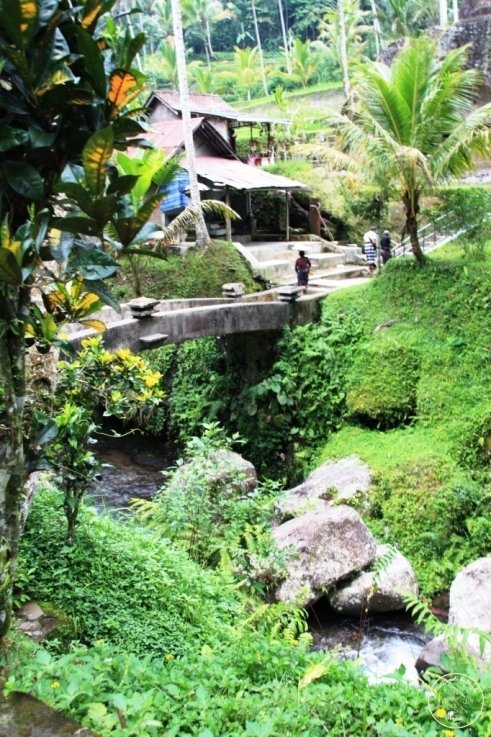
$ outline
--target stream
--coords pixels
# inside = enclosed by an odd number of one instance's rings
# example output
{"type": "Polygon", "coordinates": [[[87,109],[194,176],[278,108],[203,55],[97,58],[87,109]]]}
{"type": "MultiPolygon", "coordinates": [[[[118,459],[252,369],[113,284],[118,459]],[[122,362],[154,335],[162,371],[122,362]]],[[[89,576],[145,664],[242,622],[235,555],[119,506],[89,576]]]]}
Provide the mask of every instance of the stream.
{"type": "Polygon", "coordinates": [[[414,624],[410,616],[404,612],[397,612],[366,616],[362,620],[342,617],[320,601],[311,612],[309,620],[309,628],[313,638],[313,649],[328,651],[343,659],[357,660],[372,684],[384,680],[402,666],[404,670],[404,679],[418,685],[418,674],[415,667],[415,662],[420,651],[431,638],[424,633],[423,629],[414,624]]]}
{"type": "MultiPolygon", "coordinates": [[[[374,615],[361,620],[341,617],[321,601],[311,609],[309,620],[309,628],[313,637],[313,649],[328,651],[344,659],[357,659],[372,683],[379,682],[402,666],[406,669],[403,677],[416,685],[419,679],[414,666],[418,653],[430,638],[411,619],[406,613],[393,613],[382,615],[374,615]]],[[[118,510],[128,514],[131,499],[137,497],[151,500],[166,479],[165,469],[175,462],[175,451],[158,439],[136,434],[120,437],[100,436],[95,451],[103,465],[97,484],[90,497],[99,510],[118,510]]]]}

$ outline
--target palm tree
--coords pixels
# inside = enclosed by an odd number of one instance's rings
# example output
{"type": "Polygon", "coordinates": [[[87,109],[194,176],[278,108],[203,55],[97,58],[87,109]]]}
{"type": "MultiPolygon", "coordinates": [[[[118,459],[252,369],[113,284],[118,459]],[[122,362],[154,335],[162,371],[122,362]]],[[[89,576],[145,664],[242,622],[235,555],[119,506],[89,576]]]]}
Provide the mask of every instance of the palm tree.
{"type": "Polygon", "coordinates": [[[319,68],[320,55],[311,41],[307,40],[304,42],[298,37],[294,39],[291,49],[292,75],[290,75],[301,83],[305,88],[311,80],[316,74],[319,68]]]}
{"type": "Polygon", "coordinates": [[[363,23],[367,12],[361,10],[359,0],[337,0],[326,12],[319,26],[320,35],[318,44],[323,43],[332,60],[341,68],[344,92],[348,101],[351,96],[350,70],[361,63],[365,45],[361,34],[372,32],[370,28],[363,23]]]}
{"type": "Polygon", "coordinates": [[[248,100],[251,99],[252,90],[259,78],[258,57],[258,51],[257,47],[251,48],[246,48],[242,49],[238,47],[234,47],[234,62],[235,78],[239,85],[247,91],[248,100]]]}
{"type": "Polygon", "coordinates": [[[419,262],[425,261],[418,239],[418,221],[421,197],[432,190],[434,186],[459,176],[473,167],[473,154],[483,158],[491,152],[491,103],[475,108],[481,74],[465,67],[467,51],[464,47],[453,50],[442,59],[438,56],[436,42],[423,37],[412,40],[396,59],[391,68],[372,62],[361,70],[357,86],[358,99],[353,117],[337,116],[331,118],[341,129],[343,150],[350,153],[375,181],[393,185],[402,198],[405,211],[405,229],[410,238],[413,252],[419,262]]]}
{"type": "MultiPolygon", "coordinates": [[[[174,33],[176,60],[178,74],[185,147],[190,184],[190,197],[192,205],[198,208],[200,204],[200,197],[195,162],[195,151],[192,128],[190,123],[191,119],[184,39],[183,34],[181,4],[180,0],[172,0],[171,4],[174,33]]],[[[203,214],[201,209],[198,209],[196,223],[196,247],[205,247],[210,241],[203,214]]]]}

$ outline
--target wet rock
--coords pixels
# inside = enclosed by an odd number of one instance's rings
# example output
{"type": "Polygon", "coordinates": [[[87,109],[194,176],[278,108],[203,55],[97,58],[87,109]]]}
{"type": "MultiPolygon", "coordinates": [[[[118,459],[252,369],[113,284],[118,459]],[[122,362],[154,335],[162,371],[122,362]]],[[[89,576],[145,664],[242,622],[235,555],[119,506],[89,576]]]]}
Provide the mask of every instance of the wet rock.
{"type": "Polygon", "coordinates": [[[337,461],[329,461],[313,471],[303,483],[285,492],[277,504],[277,511],[281,519],[287,519],[312,511],[321,511],[328,507],[328,502],[334,498],[343,500],[352,499],[358,492],[366,493],[371,482],[371,474],[368,466],[355,455],[337,461]]]}
{"type": "Polygon", "coordinates": [[[277,591],[277,600],[292,602],[305,606],[316,601],[325,594],[327,588],[370,564],[375,559],[376,549],[375,540],[356,511],[344,505],[329,507],[319,512],[311,512],[286,522],[273,530],[273,538],[278,548],[292,553],[287,563],[287,575],[277,591]]]}
{"type": "MultiPolygon", "coordinates": [[[[364,612],[371,613],[381,613],[401,610],[405,607],[403,595],[408,592],[417,595],[419,590],[415,574],[409,562],[401,553],[397,552],[393,557],[388,558],[386,565],[377,578],[374,572],[367,571],[361,573],[351,582],[335,591],[329,598],[331,606],[337,611],[348,616],[354,616],[364,612]]],[[[376,558],[377,562],[385,556],[390,556],[390,548],[386,545],[377,546],[376,558]]]]}
{"type": "Polygon", "coordinates": [[[479,559],[468,565],[458,573],[450,588],[449,607],[449,624],[470,628],[477,628],[486,632],[491,632],[491,556],[479,559]]]}
{"type": "Polygon", "coordinates": [[[97,737],[96,733],[77,724],[52,708],[35,698],[25,693],[14,692],[7,699],[1,698],[0,703],[0,737],[97,737]]]}
{"type": "Polygon", "coordinates": [[[431,640],[420,652],[415,663],[416,670],[420,673],[431,667],[438,668],[445,670],[442,662],[441,657],[447,654],[447,648],[445,643],[443,637],[438,637],[431,640]]]}
{"type": "MultiPolygon", "coordinates": [[[[489,603],[491,599],[491,556],[478,559],[464,568],[459,572],[451,585],[449,599],[449,613],[448,620],[449,624],[468,629],[474,628],[487,632],[491,632],[491,611],[489,603]]],[[[432,640],[420,653],[416,662],[416,667],[420,672],[431,666],[442,667],[441,656],[448,653],[448,648],[443,638],[439,637],[432,640]]],[[[468,653],[474,660],[478,668],[484,671],[489,670],[489,664],[491,660],[491,647],[488,642],[483,649],[478,633],[470,632],[465,636],[465,647],[468,653]]]]}
{"type": "Polygon", "coordinates": [[[32,639],[38,642],[42,640],[55,630],[59,623],[58,617],[51,615],[47,615],[36,602],[31,601],[26,603],[17,611],[16,616],[19,622],[18,627],[20,631],[27,635],[32,639]]]}
{"type": "Polygon", "coordinates": [[[254,465],[236,453],[228,450],[215,450],[205,462],[202,458],[184,464],[177,469],[170,482],[170,486],[176,485],[181,487],[193,482],[197,473],[204,474],[207,483],[223,493],[242,493],[253,490],[257,484],[257,477],[254,465]]]}

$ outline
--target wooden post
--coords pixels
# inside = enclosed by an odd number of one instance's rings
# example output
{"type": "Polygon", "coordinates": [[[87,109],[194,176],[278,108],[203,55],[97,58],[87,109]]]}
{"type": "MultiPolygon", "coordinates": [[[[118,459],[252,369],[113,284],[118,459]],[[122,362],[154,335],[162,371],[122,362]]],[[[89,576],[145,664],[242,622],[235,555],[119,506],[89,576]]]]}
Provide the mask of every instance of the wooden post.
{"type": "MultiPolygon", "coordinates": [[[[227,216],[225,217],[226,231],[226,240],[230,242],[232,241],[232,230],[231,219],[227,216]]],[[[230,191],[228,185],[225,188],[225,201],[226,205],[230,207],[230,191]]]]}
{"type": "Polygon", "coordinates": [[[286,211],[286,240],[288,241],[290,237],[290,221],[289,214],[290,216],[289,205],[289,193],[286,189],[285,193],[286,211]]]}

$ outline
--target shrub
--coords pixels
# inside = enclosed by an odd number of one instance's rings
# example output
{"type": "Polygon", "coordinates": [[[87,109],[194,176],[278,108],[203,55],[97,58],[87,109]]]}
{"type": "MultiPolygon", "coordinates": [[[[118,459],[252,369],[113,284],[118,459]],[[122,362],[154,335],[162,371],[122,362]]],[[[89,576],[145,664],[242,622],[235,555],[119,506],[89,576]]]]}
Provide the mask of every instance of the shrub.
{"type": "Polygon", "coordinates": [[[490,506],[490,496],[486,495],[481,485],[472,479],[469,473],[452,467],[422,459],[419,463],[404,466],[397,472],[378,480],[372,496],[372,523],[375,532],[397,546],[411,560],[423,593],[430,595],[447,589],[459,569],[481,555],[484,546],[489,540],[490,529],[479,521],[490,506]]]}
{"type": "Polygon", "coordinates": [[[409,336],[404,333],[393,333],[392,329],[378,332],[371,341],[359,350],[355,361],[346,378],[347,384],[347,406],[350,413],[369,425],[381,427],[393,427],[412,419],[416,406],[416,391],[421,368],[421,358],[414,341],[408,340],[409,336]]]}
{"type": "Polygon", "coordinates": [[[177,655],[206,643],[213,644],[228,636],[228,624],[240,608],[240,602],[229,594],[225,581],[216,574],[203,571],[184,554],[149,530],[139,528],[130,522],[123,523],[99,516],[95,511],[82,507],[76,541],[72,547],[65,544],[59,498],[54,490],[45,490],[35,498],[21,546],[19,568],[23,594],[38,601],[47,602],[64,612],[72,624],[72,634],[85,643],[92,643],[101,638],[133,653],[163,655],[170,652],[177,655]]]}

